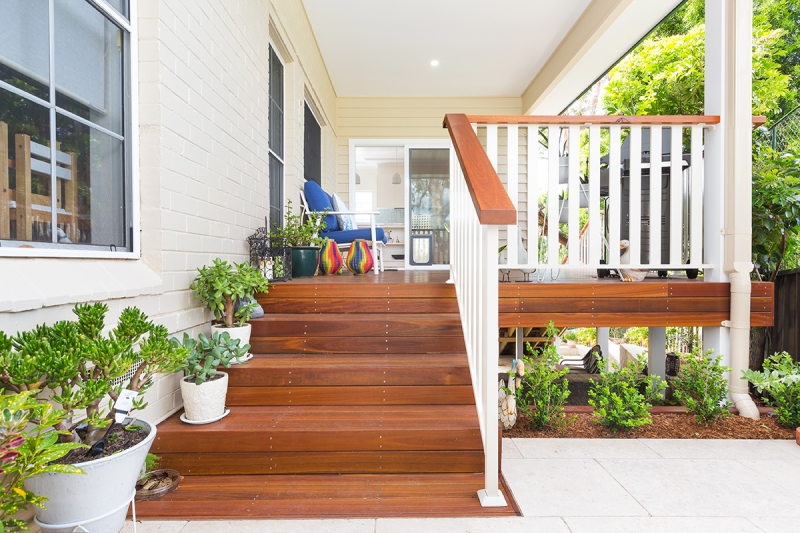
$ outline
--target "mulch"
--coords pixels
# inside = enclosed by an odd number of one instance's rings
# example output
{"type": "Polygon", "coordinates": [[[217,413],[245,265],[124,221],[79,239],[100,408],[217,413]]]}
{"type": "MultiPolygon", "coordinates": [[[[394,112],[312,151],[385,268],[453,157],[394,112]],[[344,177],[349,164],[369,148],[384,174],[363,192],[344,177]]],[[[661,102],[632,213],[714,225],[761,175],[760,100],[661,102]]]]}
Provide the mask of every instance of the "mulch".
{"type": "Polygon", "coordinates": [[[685,413],[652,413],[652,424],[628,430],[620,430],[615,433],[595,422],[591,413],[567,413],[568,424],[563,429],[549,428],[538,430],[530,427],[530,421],[519,412],[516,425],[509,430],[503,430],[503,437],[510,438],[639,438],[662,439],[750,439],[773,440],[795,439],[795,430],[780,425],[773,414],[763,415],[760,420],[754,420],[735,415],[706,425],[697,422],[694,415],[685,413]]]}

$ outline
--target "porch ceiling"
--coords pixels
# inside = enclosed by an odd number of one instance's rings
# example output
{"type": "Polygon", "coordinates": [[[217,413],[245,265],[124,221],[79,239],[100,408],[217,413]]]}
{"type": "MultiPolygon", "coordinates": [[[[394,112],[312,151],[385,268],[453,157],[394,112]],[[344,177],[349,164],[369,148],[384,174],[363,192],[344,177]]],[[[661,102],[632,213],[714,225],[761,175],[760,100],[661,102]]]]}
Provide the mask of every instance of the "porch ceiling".
{"type": "Polygon", "coordinates": [[[677,4],[679,0],[514,0],[407,0],[401,2],[376,2],[372,0],[302,0],[335,89],[339,97],[389,97],[524,96],[528,109],[540,99],[536,87],[548,95],[561,93],[559,85],[565,81],[566,104],[643,36],[677,4]],[[431,66],[431,60],[439,60],[439,66],[431,66]],[[592,62],[583,61],[588,55],[592,62]]]}

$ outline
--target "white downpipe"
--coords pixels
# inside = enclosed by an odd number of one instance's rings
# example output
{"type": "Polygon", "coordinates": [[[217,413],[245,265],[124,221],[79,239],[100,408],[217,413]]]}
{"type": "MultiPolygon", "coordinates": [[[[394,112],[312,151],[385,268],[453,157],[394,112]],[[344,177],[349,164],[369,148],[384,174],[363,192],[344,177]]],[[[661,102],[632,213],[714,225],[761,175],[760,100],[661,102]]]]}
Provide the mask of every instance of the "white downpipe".
{"type": "Polygon", "coordinates": [[[750,279],[752,251],[751,205],[752,145],[752,79],[752,0],[732,0],[723,3],[725,46],[724,50],[725,72],[724,154],[725,206],[725,250],[724,271],[730,276],[731,292],[731,308],[729,324],[722,324],[730,328],[731,348],[731,371],[730,382],[731,397],[741,416],[755,419],[759,418],[758,410],[748,393],[747,383],[742,377],[742,372],[749,367],[750,298],[751,288],[750,279]]]}

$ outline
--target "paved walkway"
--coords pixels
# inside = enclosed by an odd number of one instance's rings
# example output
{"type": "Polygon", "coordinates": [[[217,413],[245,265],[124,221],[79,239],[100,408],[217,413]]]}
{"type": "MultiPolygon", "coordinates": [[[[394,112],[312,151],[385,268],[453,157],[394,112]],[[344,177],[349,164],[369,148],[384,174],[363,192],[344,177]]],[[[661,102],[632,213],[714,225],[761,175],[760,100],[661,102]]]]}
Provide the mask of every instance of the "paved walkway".
{"type": "MultiPolygon", "coordinates": [[[[144,522],[137,524],[138,533],[398,533],[424,532],[445,533],[505,533],[516,531],[567,533],[672,533],[681,532],[724,533],[796,533],[800,527],[800,447],[794,441],[554,439],[504,439],[503,471],[524,516],[503,518],[313,520],[247,520],[231,522],[205,521],[144,522]]],[[[132,523],[127,523],[123,533],[133,533],[132,523]]]]}

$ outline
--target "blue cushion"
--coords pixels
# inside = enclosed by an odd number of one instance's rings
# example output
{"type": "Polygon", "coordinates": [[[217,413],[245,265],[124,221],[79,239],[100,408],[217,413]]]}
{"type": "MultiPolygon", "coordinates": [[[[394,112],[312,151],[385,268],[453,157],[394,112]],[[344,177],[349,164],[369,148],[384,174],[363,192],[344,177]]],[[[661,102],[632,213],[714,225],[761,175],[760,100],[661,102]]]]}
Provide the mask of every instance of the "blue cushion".
{"type": "MultiPolygon", "coordinates": [[[[342,231],[327,231],[323,232],[324,236],[333,240],[338,244],[346,244],[351,243],[356,239],[363,239],[371,242],[371,228],[363,228],[361,229],[342,231]]],[[[386,244],[387,240],[383,228],[376,228],[376,239],[386,244]]]]}
{"type": "MultiPolygon", "coordinates": [[[[321,212],[326,210],[330,211],[334,211],[331,198],[319,185],[312,181],[306,181],[304,185],[304,191],[310,210],[316,212],[321,212]]],[[[338,222],[335,215],[328,215],[323,219],[326,226],[326,231],[336,231],[339,229],[338,222]]]]}

